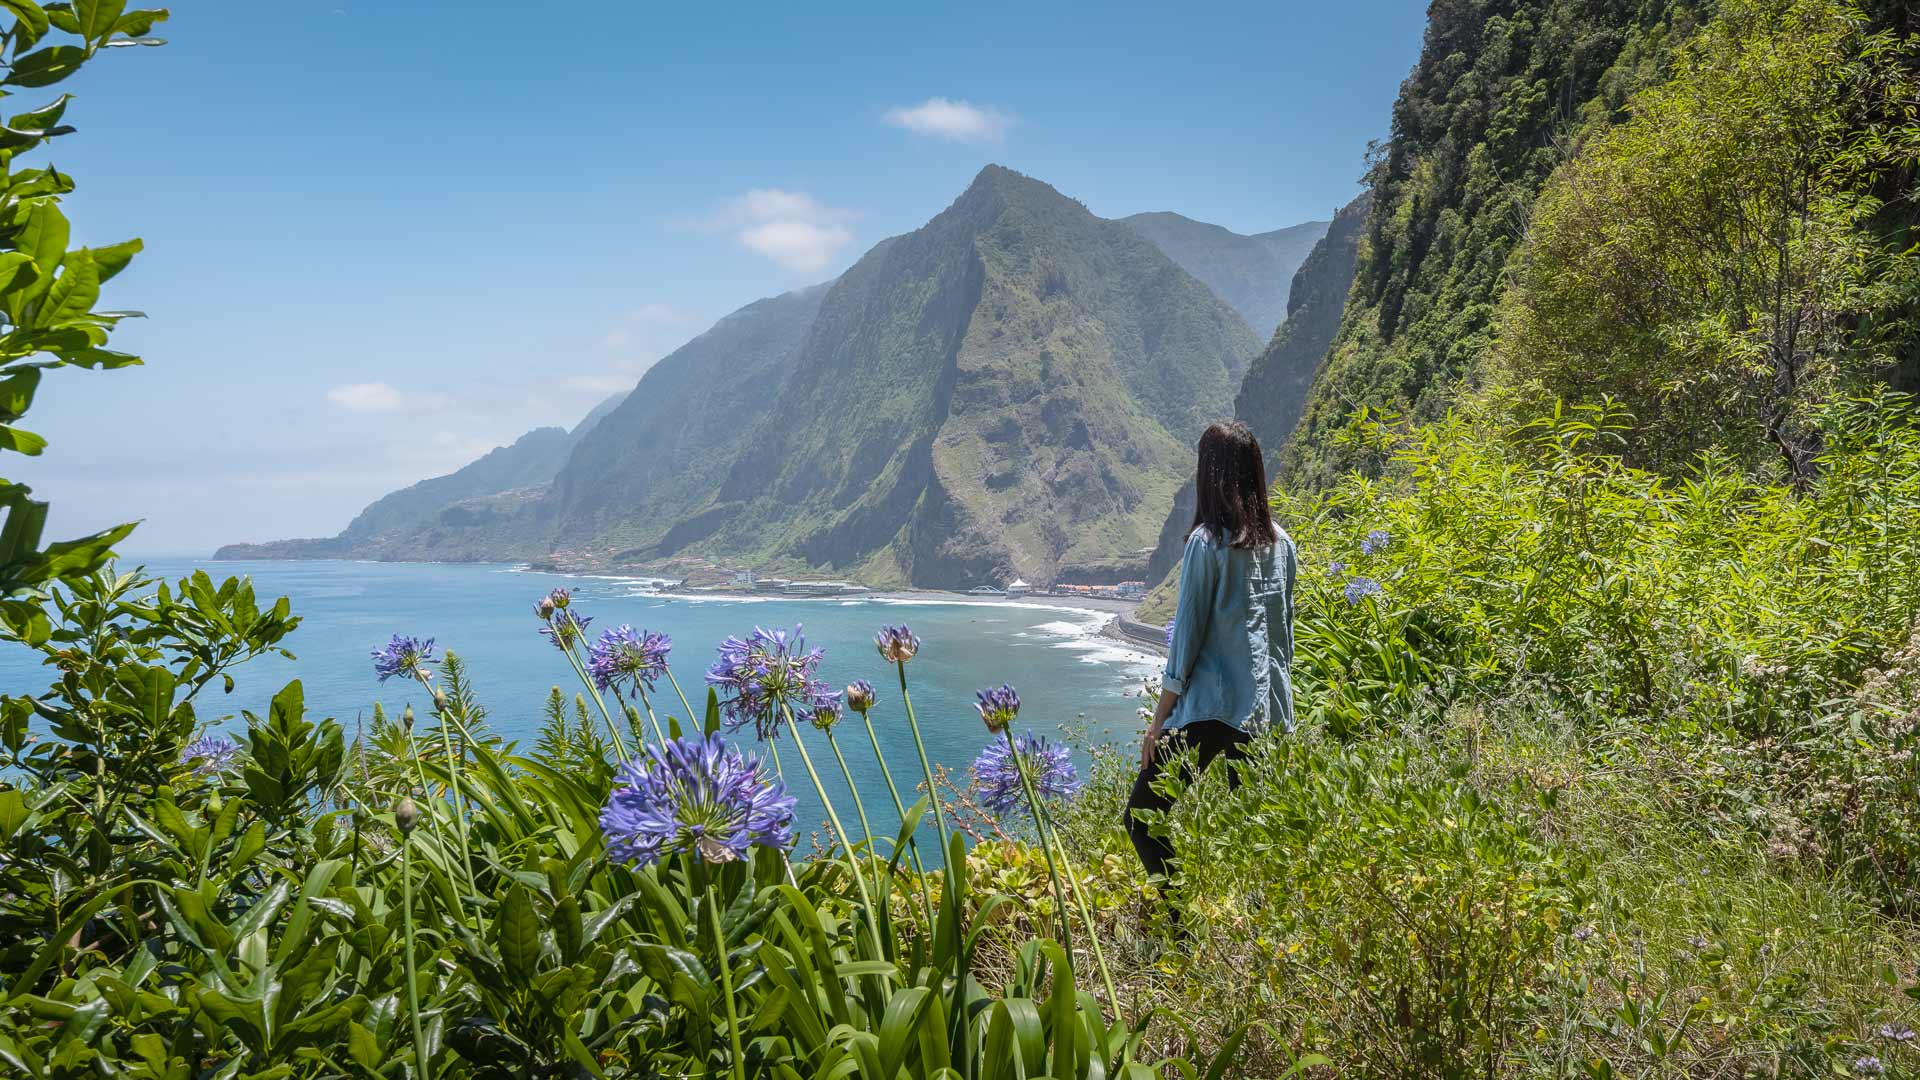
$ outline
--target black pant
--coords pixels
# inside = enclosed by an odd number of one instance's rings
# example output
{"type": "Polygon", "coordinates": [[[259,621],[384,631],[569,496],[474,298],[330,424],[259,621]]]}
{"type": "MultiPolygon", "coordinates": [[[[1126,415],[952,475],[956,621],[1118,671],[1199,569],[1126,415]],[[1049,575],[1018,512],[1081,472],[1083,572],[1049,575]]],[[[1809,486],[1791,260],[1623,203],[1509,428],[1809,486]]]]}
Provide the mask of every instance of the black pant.
{"type": "MultiPolygon", "coordinates": [[[[1164,811],[1171,807],[1171,801],[1153,790],[1153,784],[1175,754],[1189,747],[1197,750],[1197,768],[1203,772],[1215,758],[1223,754],[1230,760],[1244,759],[1251,736],[1221,721],[1197,721],[1163,733],[1150,764],[1141,770],[1133,786],[1125,812],[1127,831],[1145,868],[1150,875],[1166,875],[1174,852],[1163,839],[1151,835],[1146,825],[1135,819],[1134,811],[1145,809],[1164,811]]],[[[1229,784],[1237,786],[1238,777],[1230,775],[1229,784]]],[[[1190,775],[1186,778],[1190,784],[1195,776],[1190,775]]]]}

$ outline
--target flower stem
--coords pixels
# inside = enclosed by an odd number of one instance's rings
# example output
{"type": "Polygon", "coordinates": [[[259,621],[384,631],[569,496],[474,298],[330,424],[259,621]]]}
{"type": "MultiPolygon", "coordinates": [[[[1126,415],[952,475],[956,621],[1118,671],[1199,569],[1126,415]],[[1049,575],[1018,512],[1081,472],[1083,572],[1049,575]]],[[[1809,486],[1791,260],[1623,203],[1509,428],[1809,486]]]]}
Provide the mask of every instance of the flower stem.
{"type": "Polygon", "coordinates": [[[636,691],[641,700],[661,747],[665,747],[667,743],[667,737],[654,712],[651,707],[650,702],[644,687],[636,683],[636,691]]]}
{"type": "MultiPolygon", "coordinates": [[[[470,893],[475,891],[466,817],[460,777],[463,770],[463,761],[457,761],[448,724],[453,703],[450,699],[446,705],[437,705],[435,710],[449,771],[449,787],[455,811],[455,831],[459,843],[463,875],[467,880],[470,893]]],[[[422,670],[416,667],[415,678],[432,698],[434,690],[422,670]]]]}
{"type": "Polygon", "coordinates": [[[560,641],[562,650],[599,709],[615,742],[616,751],[622,764],[630,760],[626,746],[614,721],[590,675],[575,653],[573,643],[560,638],[560,631],[555,627],[555,640],[560,641]]]}
{"type": "Polygon", "coordinates": [[[908,691],[904,660],[896,662],[903,702],[920,761],[922,765],[928,794],[934,812],[942,859],[946,857],[948,849],[948,835],[941,803],[930,764],[908,691]]]}
{"type": "Polygon", "coordinates": [[[696,865],[706,901],[707,912],[711,917],[717,956],[716,960],[720,975],[724,997],[732,1055],[732,1072],[736,1080],[745,1080],[744,1055],[740,1035],[740,1027],[734,995],[730,963],[717,900],[703,863],[697,852],[690,856],[696,865]]]}
{"type": "Polygon", "coordinates": [[[695,717],[693,709],[672,672],[671,667],[665,669],[670,682],[688,714],[686,719],[690,731],[704,727],[704,717],[695,717]]]}
{"type": "Polygon", "coordinates": [[[423,1080],[431,1076],[429,1068],[418,996],[418,977],[416,965],[411,876],[411,836],[402,834],[402,856],[403,930],[406,944],[405,965],[411,1027],[418,1073],[423,1080]]]}
{"type": "Polygon", "coordinates": [[[848,865],[867,910],[869,928],[875,949],[875,959],[890,959],[879,936],[877,914],[866,881],[852,857],[851,836],[843,826],[805,747],[791,709],[783,702],[780,707],[805,768],[820,797],[834,831],[849,850],[848,865]]]}
{"type": "Polygon", "coordinates": [[[1037,793],[1033,785],[1023,756],[1016,747],[1010,726],[1002,731],[1033,815],[1055,895],[1063,946],[1071,953],[1071,932],[1065,895],[1052,848],[1042,821],[1042,813],[1037,793]]]}
{"type": "Polygon", "coordinates": [[[1116,1019],[1123,1021],[1122,1007],[1110,974],[1094,921],[1091,907],[1075,873],[1064,843],[1059,840],[1059,834],[1052,821],[1051,816],[1042,811],[1043,844],[1050,842],[1059,846],[1060,863],[1080,911],[1101,978],[1116,1019]]]}
{"type": "MultiPolygon", "coordinates": [[[[879,743],[868,710],[859,710],[883,776],[900,821],[905,823],[905,808],[879,743]]],[[[916,838],[910,833],[908,837],[909,858],[912,864],[923,902],[927,934],[932,935],[935,922],[930,893],[918,851],[916,838]]]]}
{"type": "Polygon", "coordinates": [[[883,877],[873,833],[854,779],[832,731],[828,729],[825,733],[827,740],[852,795],[856,809],[866,840],[874,890],[890,905],[892,892],[891,875],[886,876],[886,885],[882,885],[883,877]]]}

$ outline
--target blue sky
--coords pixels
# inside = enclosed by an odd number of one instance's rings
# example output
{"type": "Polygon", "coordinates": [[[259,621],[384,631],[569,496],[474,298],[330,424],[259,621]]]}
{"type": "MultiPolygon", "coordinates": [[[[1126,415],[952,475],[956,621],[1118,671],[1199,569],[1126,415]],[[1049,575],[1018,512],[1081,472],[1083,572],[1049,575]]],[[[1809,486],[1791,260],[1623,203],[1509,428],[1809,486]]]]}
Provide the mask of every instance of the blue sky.
{"type": "Polygon", "coordinates": [[[334,534],[373,497],[458,465],[536,425],[571,423],[658,357],[744,302],[831,277],[881,238],[913,229],[947,206],[982,165],[995,161],[1043,179],[1107,217],[1167,209],[1250,233],[1326,216],[1355,193],[1367,140],[1384,137],[1395,90],[1417,55],[1425,9],[1414,2],[1085,5],[1012,4],[688,6],[228,0],[178,4],[163,48],[115,50],[70,83],[77,134],[55,144],[52,160],[81,185],[68,204],[78,243],[143,237],[147,252],[108,287],[104,305],[148,311],[115,339],[148,363],[124,372],[57,372],[26,424],[53,441],[42,460],[9,466],[52,502],[54,536],[143,518],[127,554],[205,554],[223,541],[334,534]]]}

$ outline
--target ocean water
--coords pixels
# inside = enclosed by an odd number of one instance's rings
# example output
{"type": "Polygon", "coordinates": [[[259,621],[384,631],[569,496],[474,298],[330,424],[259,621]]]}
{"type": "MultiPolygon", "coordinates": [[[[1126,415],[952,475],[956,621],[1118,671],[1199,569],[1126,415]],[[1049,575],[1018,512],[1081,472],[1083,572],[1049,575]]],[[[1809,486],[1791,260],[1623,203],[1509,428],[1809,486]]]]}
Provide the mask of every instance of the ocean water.
{"type": "MultiPolygon", "coordinates": [[[[301,679],[310,716],[337,717],[350,735],[378,701],[394,716],[409,702],[425,714],[425,693],[413,681],[376,682],[368,654],[395,633],[431,638],[464,659],[494,732],[531,750],[551,686],[572,694],[582,689],[567,660],[540,633],[533,603],[556,584],[575,588],[574,609],[593,618],[589,633],[623,623],[671,635],[673,671],[696,709],[705,705],[704,674],[721,639],[754,628],[803,626],[809,644],[825,648],[824,677],[836,687],[864,677],[879,690],[873,717],[883,750],[904,796],[921,776],[892,666],[879,659],[871,640],[882,623],[908,623],[923,644],[906,671],[930,760],[955,770],[957,780],[989,738],[972,705],[976,689],[1010,682],[1022,698],[1019,728],[1058,737],[1061,724],[1084,724],[1095,737],[1130,738],[1136,730],[1139,680],[1159,667],[1156,659],[1096,635],[1107,615],[1028,603],[661,596],[647,581],[545,574],[494,565],[262,561],[203,564],[214,577],[249,575],[263,604],[285,594],[302,625],[283,643],[297,658],[263,657],[235,670],[237,689],[230,695],[211,687],[196,704],[201,717],[215,723],[249,709],[259,713],[287,680],[301,679]]],[[[855,715],[835,733],[878,834],[898,828],[874,754],[855,715]]],[[[50,681],[33,653],[0,648],[0,678],[9,693],[38,692],[50,681]]],[[[806,830],[823,820],[818,800],[786,736],[781,739],[781,761],[806,830]]],[[[806,744],[848,829],[859,830],[839,771],[823,738],[809,729],[806,744]]],[[[151,561],[147,572],[174,580],[196,567],[189,562],[151,561]]],[[[665,682],[653,699],[657,714],[684,712],[665,682]]]]}

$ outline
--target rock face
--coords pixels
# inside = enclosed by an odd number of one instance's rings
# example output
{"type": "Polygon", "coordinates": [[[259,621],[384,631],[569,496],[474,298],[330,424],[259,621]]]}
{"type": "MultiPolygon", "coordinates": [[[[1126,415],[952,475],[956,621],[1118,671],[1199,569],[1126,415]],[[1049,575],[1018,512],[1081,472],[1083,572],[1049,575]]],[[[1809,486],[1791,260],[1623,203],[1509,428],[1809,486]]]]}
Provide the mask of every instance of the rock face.
{"type": "MultiPolygon", "coordinates": [[[[1234,415],[1253,430],[1266,454],[1269,478],[1276,477],[1279,458],[1299,422],[1310,390],[1337,333],[1354,277],[1359,240],[1369,212],[1370,198],[1365,193],[1337,212],[1330,226],[1301,265],[1291,282],[1285,322],[1248,369],[1234,400],[1234,415]]],[[[1149,565],[1147,581],[1157,581],[1169,574],[1179,558],[1194,512],[1194,495],[1191,478],[1178,491],[1149,565]]]]}
{"type": "Polygon", "coordinates": [[[847,573],[871,582],[960,587],[1017,576],[1047,581],[1059,574],[1116,575],[1139,571],[1182,470],[1182,447],[1206,420],[1223,412],[1257,345],[1242,320],[1212,292],[1128,227],[1098,217],[1046,185],[1000,167],[988,167],[953,205],[922,228],[874,249],[829,290],[796,366],[748,451],[732,465],[713,509],[677,528],[657,554],[683,550],[847,573]]]}
{"type": "Polygon", "coordinates": [[[1176,213],[1158,212],[1133,215],[1118,220],[1155,244],[1165,254],[1229,303],[1263,341],[1271,336],[1288,313],[1290,283],[1299,267],[1330,227],[1327,221],[1312,221],[1252,236],[1234,233],[1218,225],[1197,221],[1176,213]]]}

